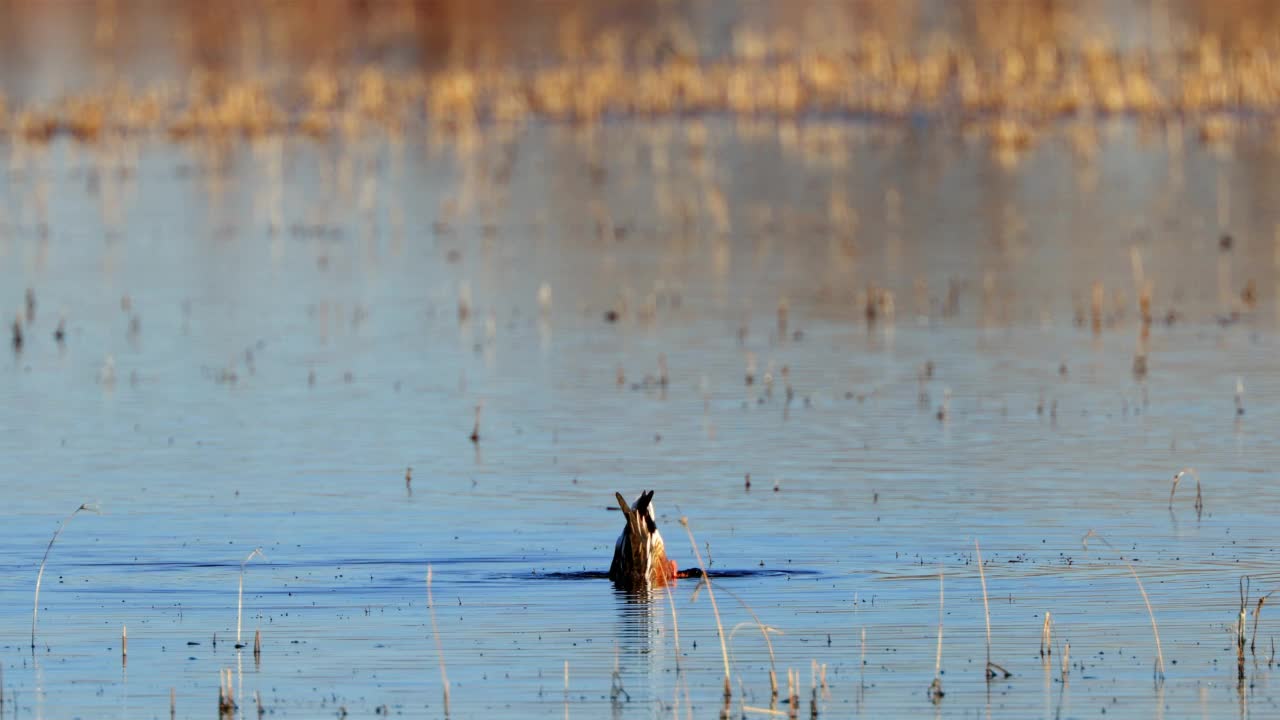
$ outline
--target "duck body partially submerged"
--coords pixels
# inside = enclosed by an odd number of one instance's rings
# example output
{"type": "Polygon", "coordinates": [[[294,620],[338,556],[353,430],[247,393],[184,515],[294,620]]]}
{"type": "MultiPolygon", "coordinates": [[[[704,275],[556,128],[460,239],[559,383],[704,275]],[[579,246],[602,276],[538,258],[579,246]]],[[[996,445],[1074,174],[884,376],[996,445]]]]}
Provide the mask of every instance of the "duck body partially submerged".
{"type": "Polygon", "coordinates": [[[664,586],[678,576],[676,563],[668,559],[663,539],[657,527],[652,501],[654,491],[643,492],[632,505],[628,505],[624,497],[619,492],[614,495],[626,520],[626,525],[617,539],[608,578],[618,587],[625,590],[645,590],[664,586]]]}

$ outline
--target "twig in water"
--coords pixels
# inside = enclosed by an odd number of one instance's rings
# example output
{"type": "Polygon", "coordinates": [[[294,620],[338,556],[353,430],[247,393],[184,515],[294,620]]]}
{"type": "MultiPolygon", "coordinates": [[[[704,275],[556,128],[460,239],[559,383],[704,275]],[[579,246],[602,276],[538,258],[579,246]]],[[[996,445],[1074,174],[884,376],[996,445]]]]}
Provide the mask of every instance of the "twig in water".
{"type": "Polygon", "coordinates": [[[724,680],[724,690],[726,701],[731,695],[731,687],[730,668],[726,640],[719,614],[714,592],[710,578],[706,571],[701,554],[698,548],[689,523],[687,517],[682,516],[679,523],[685,528],[705,583],[716,620],[719,639],[721,644],[725,675],[724,680]]]}
{"type": "Polygon", "coordinates": [[[1178,485],[1183,476],[1190,473],[1196,479],[1196,497],[1194,506],[1198,517],[1202,512],[1203,504],[1202,499],[1201,482],[1197,472],[1194,468],[1187,467],[1176,473],[1173,479],[1170,493],[1169,504],[1170,509],[1172,509],[1173,499],[1178,485]]]}
{"type": "Polygon", "coordinates": [[[1005,677],[1011,677],[1011,673],[991,660],[991,632],[989,606],[987,589],[985,579],[985,573],[979,543],[975,537],[975,547],[983,592],[984,612],[986,623],[986,650],[987,656],[985,673],[988,681],[998,675],[997,671],[1005,677]]]}
{"type": "MultiPolygon", "coordinates": [[[[426,577],[428,604],[432,626],[432,632],[435,642],[439,661],[442,680],[445,716],[447,718],[449,714],[450,700],[450,693],[445,660],[443,655],[442,642],[438,632],[432,592],[432,585],[433,573],[432,566],[429,565],[426,577]]],[[[567,661],[566,663],[566,686],[567,684],[567,661]]]]}
{"type": "MultiPolygon", "coordinates": [[[[770,658],[770,668],[771,698],[776,701],[778,694],[778,688],[776,676],[776,667],[774,650],[769,633],[784,634],[781,630],[763,624],[750,606],[737,594],[722,588],[722,592],[726,592],[737,601],[751,616],[755,623],[740,623],[732,629],[729,636],[730,642],[739,628],[754,624],[761,632],[767,647],[770,658]]],[[[701,582],[694,594],[695,598],[701,586],[701,582]]]]}
{"type": "Polygon", "coordinates": [[[944,695],[940,676],[943,636],[944,598],[944,573],[940,567],[939,578],[939,612],[935,666],[935,676],[929,688],[930,698],[934,704],[938,704],[944,695]]]}
{"type": "Polygon", "coordinates": [[[1250,645],[1251,654],[1256,654],[1256,639],[1258,628],[1260,621],[1260,613],[1265,602],[1275,591],[1271,592],[1259,597],[1254,613],[1254,623],[1250,645]]]}
{"type": "Polygon", "coordinates": [[[127,625],[122,625],[122,636],[121,640],[122,648],[122,665],[127,665],[128,646],[127,631],[127,625]]]}
{"type": "Polygon", "coordinates": [[[1040,653],[1041,658],[1048,658],[1052,653],[1052,627],[1051,612],[1046,611],[1042,630],[1040,653]]]}
{"type": "Polygon", "coordinates": [[[476,404],[474,414],[474,423],[473,430],[469,437],[472,443],[478,444],[480,437],[480,423],[483,406],[483,399],[476,404]]]}
{"type": "Polygon", "coordinates": [[[241,642],[242,598],[243,600],[243,583],[245,571],[247,563],[255,557],[263,557],[262,548],[258,547],[248,555],[241,563],[239,581],[237,609],[237,623],[236,648],[242,647],[241,642]]]}
{"type": "MultiPolygon", "coordinates": [[[[1161,642],[1157,623],[1151,603],[1143,585],[1133,565],[1120,554],[1121,560],[1129,570],[1137,585],[1144,600],[1152,625],[1157,654],[1154,673],[1157,683],[1162,683],[1164,679],[1164,665],[1161,642]]],[[[1087,550],[1089,537],[1096,537],[1106,546],[1119,554],[1106,538],[1091,529],[1086,534],[1082,540],[1083,547],[1087,550]]]]}
{"type": "Polygon", "coordinates": [[[87,504],[82,504],[61,521],[50,540],[47,546],[39,568],[35,587],[31,639],[31,647],[34,653],[39,603],[39,598],[43,573],[52,547],[65,527],[79,512],[84,511],[97,513],[98,509],[94,506],[87,504]]]}
{"type": "Polygon", "coordinates": [[[1245,651],[1249,594],[1251,582],[1249,576],[1242,576],[1239,581],[1240,602],[1236,632],[1238,681],[1243,682],[1245,675],[1245,651]]]}
{"type": "Polygon", "coordinates": [[[230,668],[220,670],[219,701],[218,699],[219,713],[219,717],[233,717],[237,706],[234,699],[234,690],[232,678],[232,673],[230,668]]]}

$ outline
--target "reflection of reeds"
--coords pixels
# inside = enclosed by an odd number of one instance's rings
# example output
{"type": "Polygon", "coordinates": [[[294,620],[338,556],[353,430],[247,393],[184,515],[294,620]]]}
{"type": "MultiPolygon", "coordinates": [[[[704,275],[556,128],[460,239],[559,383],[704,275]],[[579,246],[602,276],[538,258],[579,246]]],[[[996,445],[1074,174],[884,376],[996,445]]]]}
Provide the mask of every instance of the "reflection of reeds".
{"type": "Polygon", "coordinates": [[[433,637],[435,641],[440,668],[443,688],[444,710],[445,718],[449,716],[450,698],[449,682],[447,676],[447,670],[440,636],[438,630],[432,592],[433,569],[429,564],[426,579],[428,603],[431,620],[433,637]]]}
{"type": "Polygon", "coordinates": [[[724,666],[724,691],[726,702],[731,695],[731,686],[730,667],[725,635],[719,614],[711,579],[707,573],[691,529],[687,517],[681,517],[680,522],[686,531],[707,588],[708,593],[717,625],[717,630],[722,649],[722,655],[724,666]]]}
{"type": "MultiPolygon", "coordinates": [[[[1154,673],[1157,683],[1162,683],[1164,679],[1164,665],[1162,647],[1155,615],[1151,604],[1142,582],[1132,564],[1121,555],[1120,558],[1130,572],[1136,583],[1146,606],[1152,626],[1156,652],[1156,660],[1154,668],[1154,673]]],[[[1096,537],[1109,548],[1116,551],[1106,538],[1091,529],[1084,537],[1082,541],[1083,546],[1087,550],[1089,537],[1096,537]]],[[[1067,660],[1064,656],[1064,665],[1067,660]]]]}
{"type": "Polygon", "coordinates": [[[38,614],[40,592],[43,574],[49,555],[54,544],[66,525],[81,511],[97,512],[96,508],[88,504],[81,504],[77,509],[73,511],[61,521],[50,540],[47,546],[40,565],[35,586],[31,639],[31,647],[34,651],[38,614]]]}

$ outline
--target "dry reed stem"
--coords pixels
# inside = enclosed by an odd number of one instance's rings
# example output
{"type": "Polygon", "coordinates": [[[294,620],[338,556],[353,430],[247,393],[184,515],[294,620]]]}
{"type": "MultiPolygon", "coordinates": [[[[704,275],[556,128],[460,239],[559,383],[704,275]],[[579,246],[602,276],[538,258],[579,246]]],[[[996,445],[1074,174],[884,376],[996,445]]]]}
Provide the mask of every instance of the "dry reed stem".
{"type": "Polygon", "coordinates": [[[1202,512],[1203,506],[1201,486],[1201,482],[1197,471],[1193,468],[1187,467],[1175,474],[1172,483],[1169,500],[1169,506],[1172,510],[1174,496],[1179,483],[1183,476],[1190,473],[1196,480],[1196,497],[1194,507],[1199,516],[1202,512]]]}
{"type": "MultiPolygon", "coordinates": [[[[752,617],[753,623],[740,623],[731,630],[729,638],[731,642],[733,636],[740,627],[754,624],[761,632],[767,647],[770,658],[770,671],[771,697],[776,700],[778,693],[778,688],[776,674],[776,662],[774,650],[769,633],[786,634],[775,627],[764,625],[750,606],[737,594],[722,588],[722,592],[726,592],[740,604],[752,617]]],[[[695,597],[698,592],[695,588],[695,597]]]]}
{"type": "Polygon", "coordinates": [[[122,665],[127,665],[128,648],[127,625],[122,625],[122,636],[121,640],[122,648],[122,665]]]}
{"type": "MultiPolygon", "coordinates": [[[[436,620],[432,591],[433,568],[429,564],[426,579],[428,603],[431,620],[433,637],[435,641],[442,679],[445,716],[449,716],[450,699],[449,682],[447,676],[446,665],[441,641],[436,620]]],[[[567,661],[566,663],[566,686],[567,684],[567,661]]]]}
{"type": "Polygon", "coordinates": [[[1254,622],[1250,647],[1251,654],[1256,654],[1256,638],[1260,621],[1260,614],[1265,602],[1275,591],[1271,592],[1259,597],[1254,613],[1254,622]]]}
{"type": "Polygon", "coordinates": [[[1240,600],[1237,625],[1236,629],[1237,661],[1238,680],[1243,682],[1245,675],[1245,653],[1249,592],[1251,583],[1249,576],[1242,576],[1239,581],[1240,600]]]}
{"type": "Polygon", "coordinates": [[[258,547],[248,555],[242,562],[240,568],[237,608],[237,624],[236,647],[241,647],[241,630],[242,610],[243,588],[243,581],[247,563],[255,557],[263,557],[262,548],[258,547]]]}
{"type": "MultiPolygon", "coordinates": [[[[1142,596],[1151,621],[1157,654],[1154,674],[1158,683],[1163,682],[1164,678],[1164,665],[1162,647],[1155,615],[1147,593],[1134,567],[1120,554],[1121,560],[1130,572],[1138,587],[1142,596]]],[[[1107,539],[1091,529],[1084,537],[1082,541],[1084,547],[1087,551],[1089,537],[1096,537],[1110,549],[1117,552],[1107,539]]]]}
{"type": "Polygon", "coordinates": [[[943,692],[940,675],[943,639],[944,597],[944,572],[940,567],[939,576],[939,607],[937,641],[935,664],[935,676],[929,688],[930,699],[936,704],[940,702],[945,693],[943,692]]]}
{"type": "Polygon", "coordinates": [[[701,554],[698,548],[687,517],[682,516],[679,523],[685,528],[702,575],[703,581],[706,585],[715,618],[722,651],[725,676],[724,681],[724,691],[726,699],[731,696],[731,674],[726,639],[719,614],[714,592],[710,578],[706,571],[701,554]]]}
{"type": "Polygon", "coordinates": [[[981,584],[983,592],[984,611],[986,626],[986,666],[985,673],[988,680],[997,676],[996,669],[1006,677],[1011,677],[1011,673],[991,660],[991,632],[989,606],[987,588],[985,580],[985,573],[979,543],[975,537],[975,547],[980,575],[981,584]]]}
{"type": "Polygon", "coordinates": [[[741,708],[744,713],[750,713],[763,714],[778,717],[785,717],[788,715],[781,711],[774,709],[747,705],[743,705],[741,708]]]}
{"type": "Polygon", "coordinates": [[[1042,630],[1040,652],[1041,658],[1048,658],[1052,653],[1051,641],[1052,642],[1051,612],[1046,611],[1042,630]]]}
{"type": "Polygon", "coordinates": [[[54,544],[66,525],[81,511],[98,512],[97,508],[88,504],[82,504],[61,521],[50,540],[47,546],[39,568],[35,587],[31,639],[31,648],[34,653],[39,603],[39,598],[43,574],[49,555],[54,544]]]}
{"type": "Polygon", "coordinates": [[[234,689],[232,677],[232,672],[230,668],[220,670],[219,700],[218,701],[220,716],[232,716],[237,708],[234,698],[234,689]]]}
{"type": "Polygon", "coordinates": [[[1062,658],[1061,678],[1064,685],[1067,683],[1069,676],[1069,660],[1070,646],[1069,641],[1064,644],[1064,648],[1062,658]]]}
{"type": "Polygon", "coordinates": [[[170,720],[174,720],[176,717],[176,697],[175,690],[172,686],[170,689],[170,720]]]}

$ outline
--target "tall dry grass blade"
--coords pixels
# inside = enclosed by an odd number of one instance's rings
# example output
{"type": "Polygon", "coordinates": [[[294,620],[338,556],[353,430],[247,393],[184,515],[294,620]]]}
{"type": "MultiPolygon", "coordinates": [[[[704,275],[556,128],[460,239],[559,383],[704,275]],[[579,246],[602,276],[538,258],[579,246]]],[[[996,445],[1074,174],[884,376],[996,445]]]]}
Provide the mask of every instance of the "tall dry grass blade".
{"type": "Polygon", "coordinates": [[[450,692],[445,659],[443,653],[442,642],[438,630],[432,592],[433,569],[429,564],[426,579],[428,603],[431,620],[433,637],[435,641],[440,668],[443,687],[444,712],[446,719],[449,715],[450,701],[450,692]]]}
{"type": "Polygon", "coordinates": [[[253,551],[241,562],[239,579],[237,609],[237,621],[236,648],[242,647],[241,642],[241,625],[242,615],[243,583],[247,563],[251,561],[254,557],[263,557],[262,548],[258,547],[253,551]]]}
{"type": "Polygon", "coordinates": [[[1135,581],[1146,606],[1152,626],[1157,655],[1154,670],[1154,675],[1158,683],[1162,683],[1165,677],[1162,647],[1156,619],[1149,597],[1142,582],[1132,564],[1120,554],[1108,540],[1092,529],[1087,532],[1082,541],[1083,546],[1087,550],[1089,537],[1096,537],[1110,549],[1117,553],[1135,581]]]}
{"type": "Polygon", "coordinates": [[[1194,506],[1198,517],[1202,514],[1203,506],[1201,481],[1197,471],[1193,468],[1187,467],[1175,474],[1172,482],[1169,500],[1169,506],[1172,510],[1174,496],[1179,483],[1184,476],[1188,474],[1192,475],[1196,481],[1196,496],[1194,506]]]}
{"type": "Polygon", "coordinates": [[[1061,677],[1064,685],[1067,683],[1069,677],[1070,659],[1070,646],[1069,641],[1064,643],[1064,647],[1062,657],[1062,662],[1061,677]]]}
{"type": "Polygon", "coordinates": [[[724,667],[724,691],[726,699],[731,696],[731,676],[727,645],[710,576],[708,575],[687,517],[682,516],[679,523],[685,528],[707,589],[715,618],[722,651],[722,656],[724,667]]]}
{"type": "Polygon", "coordinates": [[[128,648],[127,625],[122,625],[121,651],[122,661],[122,665],[127,665],[128,648]]]}
{"type": "Polygon", "coordinates": [[[988,593],[985,578],[985,571],[978,540],[975,537],[975,547],[980,575],[981,584],[983,592],[984,611],[986,626],[986,663],[985,674],[988,680],[997,676],[997,671],[1005,677],[1010,677],[1011,673],[991,660],[991,632],[988,593]]]}
{"type": "Polygon", "coordinates": [[[68,523],[81,511],[98,512],[97,507],[87,504],[81,504],[77,509],[73,511],[60,522],[46,548],[39,568],[35,587],[31,639],[31,648],[34,653],[39,604],[39,598],[43,574],[49,555],[54,544],[68,523]]]}
{"type": "Polygon", "coordinates": [[[939,575],[939,607],[937,641],[935,664],[935,676],[929,688],[929,694],[933,704],[938,704],[944,695],[940,676],[943,638],[944,599],[944,572],[940,568],[939,575]]]}
{"type": "Polygon", "coordinates": [[[735,593],[722,587],[722,592],[727,593],[745,609],[752,618],[753,623],[739,623],[730,633],[730,641],[739,628],[745,625],[753,625],[759,629],[764,639],[770,658],[770,673],[771,697],[776,701],[778,694],[778,687],[776,675],[776,660],[773,646],[769,633],[785,634],[779,629],[763,624],[751,606],[735,593]]]}

